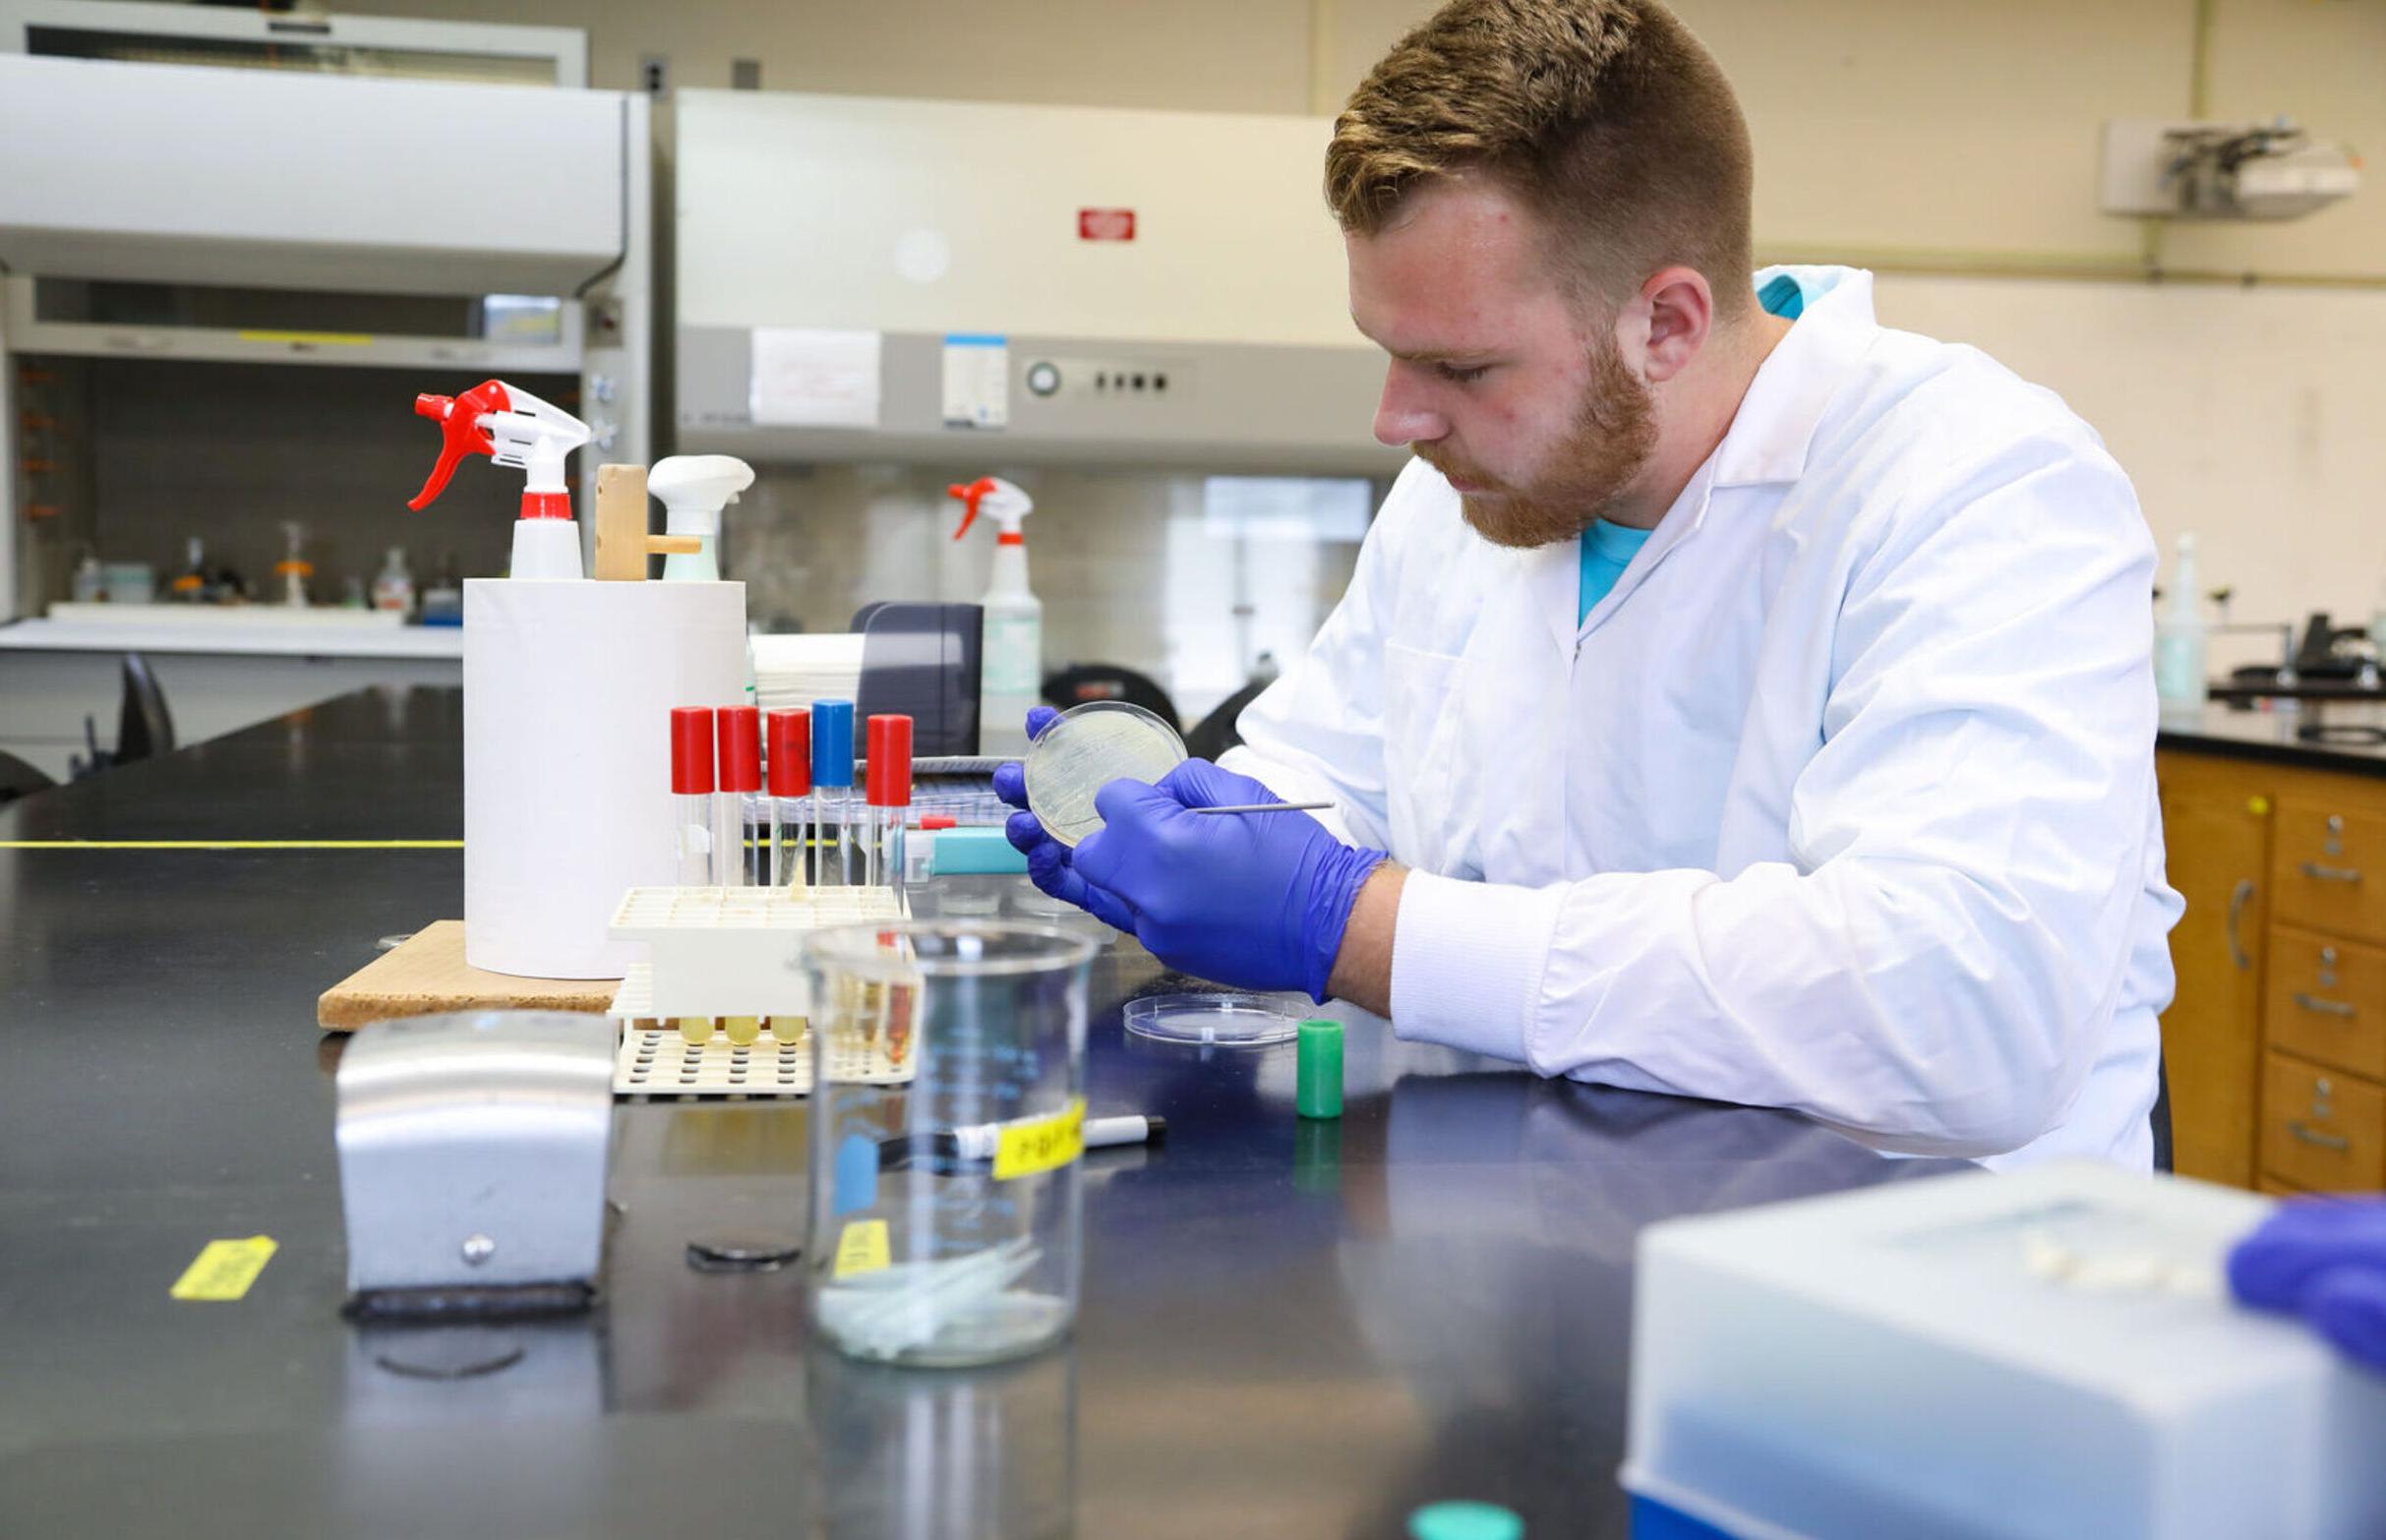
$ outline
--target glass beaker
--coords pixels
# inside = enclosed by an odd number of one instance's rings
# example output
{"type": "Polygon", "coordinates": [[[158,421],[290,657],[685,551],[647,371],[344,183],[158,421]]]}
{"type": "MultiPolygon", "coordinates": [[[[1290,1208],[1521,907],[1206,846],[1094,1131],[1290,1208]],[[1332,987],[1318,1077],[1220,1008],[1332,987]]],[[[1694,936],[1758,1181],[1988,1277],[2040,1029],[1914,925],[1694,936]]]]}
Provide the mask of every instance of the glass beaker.
{"type": "Polygon", "coordinates": [[[971,919],[921,919],[841,926],[812,933],[806,940],[814,1064],[807,1272],[813,1329],[841,1350],[860,1358],[926,1366],[968,1366],[1029,1353],[1066,1334],[1078,1307],[1084,1056],[1091,937],[1056,926],[971,919]]]}

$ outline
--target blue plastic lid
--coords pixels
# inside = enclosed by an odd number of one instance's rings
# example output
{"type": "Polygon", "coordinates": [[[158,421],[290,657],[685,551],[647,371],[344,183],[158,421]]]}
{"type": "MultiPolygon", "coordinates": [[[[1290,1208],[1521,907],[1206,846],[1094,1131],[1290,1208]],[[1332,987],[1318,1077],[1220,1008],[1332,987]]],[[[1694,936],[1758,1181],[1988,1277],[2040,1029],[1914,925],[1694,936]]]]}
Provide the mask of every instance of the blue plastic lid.
{"type": "Polygon", "coordinates": [[[811,762],[813,787],[850,788],[855,784],[854,723],[855,706],[853,701],[822,699],[811,703],[811,762]]]}

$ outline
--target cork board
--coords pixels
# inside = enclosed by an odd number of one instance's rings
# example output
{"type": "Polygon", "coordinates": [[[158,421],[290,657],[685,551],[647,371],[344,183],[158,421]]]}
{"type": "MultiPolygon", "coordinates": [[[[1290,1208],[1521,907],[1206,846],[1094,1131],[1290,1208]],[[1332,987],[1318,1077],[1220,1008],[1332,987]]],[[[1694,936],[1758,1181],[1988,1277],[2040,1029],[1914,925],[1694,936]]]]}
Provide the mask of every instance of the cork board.
{"type": "Polygon", "coordinates": [[[464,962],[464,934],[461,920],[437,920],[320,996],[317,1023],[327,1032],[348,1032],[373,1022],[410,1016],[478,1009],[561,1010],[602,1014],[609,1010],[620,979],[550,979],[515,977],[473,969],[464,962]]]}

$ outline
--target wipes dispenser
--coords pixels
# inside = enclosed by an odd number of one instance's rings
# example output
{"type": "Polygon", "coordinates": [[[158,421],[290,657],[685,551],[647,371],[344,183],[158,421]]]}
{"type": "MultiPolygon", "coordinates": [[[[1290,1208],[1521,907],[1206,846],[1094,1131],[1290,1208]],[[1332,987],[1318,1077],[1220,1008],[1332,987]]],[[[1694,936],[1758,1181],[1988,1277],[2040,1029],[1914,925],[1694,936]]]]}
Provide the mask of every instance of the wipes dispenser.
{"type": "Polygon", "coordinates": [[[659,460],[648,473],[647,490],[664,503],[667,512],[666,535],[696,538],[700,543],[697,552],[667,554],[662,576],[664,581],[717,581],[720,576],[717,548],[724,507],[754,482],[754,470],[744,461],[727,455],[679,455],[659,460]]]}
{"type": "Polygon", "coordinates": [[[454,397],[425,393],[416,397],[415,413],[441,423],[442,451],[428,479],[408,507],[423,510],[442,494],[466,454],[486,454],[499,464],[527,471],[513,541],[509,574],[515,579],[578,579],[584,576],[579,534],[564,473],[566,456],[592,437],[587,424],[516,386],[492,379],[454,397]]]}

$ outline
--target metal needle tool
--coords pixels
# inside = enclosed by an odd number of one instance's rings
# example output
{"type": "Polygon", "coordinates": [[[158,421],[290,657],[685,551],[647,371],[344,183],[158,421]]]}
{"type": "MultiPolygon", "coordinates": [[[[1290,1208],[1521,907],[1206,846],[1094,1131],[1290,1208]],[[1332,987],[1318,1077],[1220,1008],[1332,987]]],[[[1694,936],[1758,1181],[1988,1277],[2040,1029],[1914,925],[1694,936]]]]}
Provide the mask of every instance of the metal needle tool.
{"type": "Polygon", "coordinates": [[[1239,814],[1285,811],[1311,811],[1329,809],[1336,805],[1330,800],[1301,802],[1282,802],[1196,807],[1186,810],[1200,815],[1239,814]]]}

